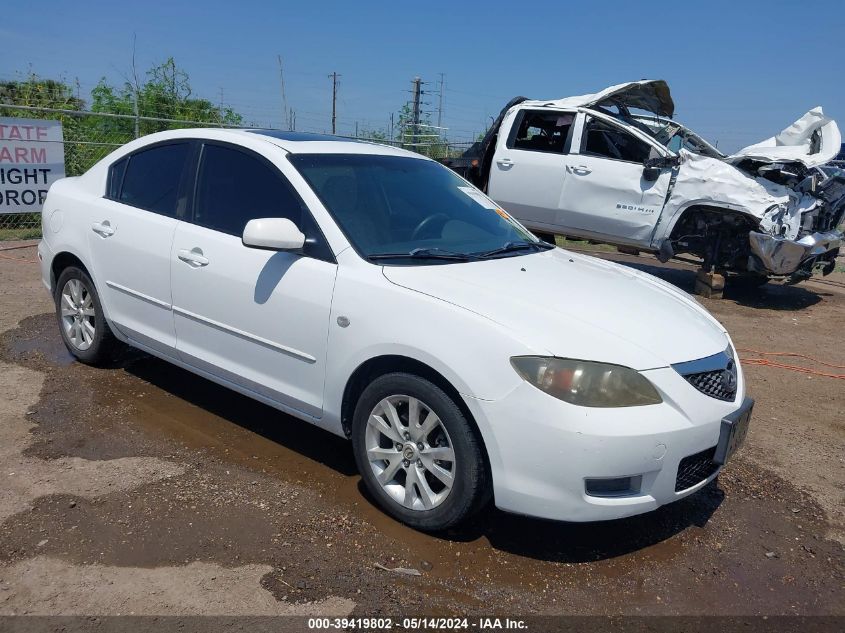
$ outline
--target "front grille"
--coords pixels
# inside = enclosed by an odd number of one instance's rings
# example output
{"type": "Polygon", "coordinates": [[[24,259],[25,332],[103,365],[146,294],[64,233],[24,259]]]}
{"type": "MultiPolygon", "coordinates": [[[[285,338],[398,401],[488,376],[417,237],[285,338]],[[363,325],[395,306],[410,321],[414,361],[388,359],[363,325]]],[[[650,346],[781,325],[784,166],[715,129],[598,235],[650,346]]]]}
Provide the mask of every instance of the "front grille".
{"type": "Polygon", "coordinates": [[[715,370],[706,372],[684,375],[683,377],[698,390],[704,394],[717,399],[725,401],[734,401],[736,394],[736,388],[730,389],[726,386],[726,382],[723,378],[724,370],[715,370]]]}
{"type": "Polygon", "coordinates": [[[678,469],[675,487],[675,491],[678,492],[688,489],[703,481],[715,473],[720,467],[712,461],[715,454],[716,447],[714,446],[698,453],[688,456],[681,460],[678,469]]]}

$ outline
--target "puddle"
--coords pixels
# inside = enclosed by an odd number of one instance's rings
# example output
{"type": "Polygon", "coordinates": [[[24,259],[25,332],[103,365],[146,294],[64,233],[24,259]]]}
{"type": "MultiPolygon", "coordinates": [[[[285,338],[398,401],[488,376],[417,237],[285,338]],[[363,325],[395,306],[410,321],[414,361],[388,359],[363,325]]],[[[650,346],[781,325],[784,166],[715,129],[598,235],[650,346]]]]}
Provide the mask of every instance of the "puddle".
{"type": "Polygon", "coordinates": [[[75,359],[66,348],[57,330],[52,332],[38,332],[29,338],[21,337],[12,338],[7,342],[8,348],[8,355],[12,360],[24,361],[37,358],[50,365],[65,367],[73,363],[75,359]]]}

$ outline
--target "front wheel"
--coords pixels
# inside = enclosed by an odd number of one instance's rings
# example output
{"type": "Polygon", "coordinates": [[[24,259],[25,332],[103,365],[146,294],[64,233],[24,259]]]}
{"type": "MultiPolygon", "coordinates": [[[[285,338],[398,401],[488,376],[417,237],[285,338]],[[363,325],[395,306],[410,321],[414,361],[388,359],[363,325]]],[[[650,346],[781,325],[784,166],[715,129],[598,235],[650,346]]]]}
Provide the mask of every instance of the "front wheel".
{"type": "Polygon", "coordinates": [[[58,324],[63,341],[71,354],[81,361],[88,364],[99,364],[111,359],[117,342],[106,321],[98,294],[90,277],[85,271],[75,267],[67,267],[60,275],[57,281],[54,299],[58,324]]]}
{"type": "Polygon", "coordinates": [[[443,390],[427,380],[407,373],[392,373],[377,378],[363,392],[356,406],[352,429],[353,452],[365,486],[386,512],[399,520],[415,528],[428,531],[442,530],[460,523],[480,509],[490,496],[484,456],[480,443],[466,418],[454,401],[443,390]]]}

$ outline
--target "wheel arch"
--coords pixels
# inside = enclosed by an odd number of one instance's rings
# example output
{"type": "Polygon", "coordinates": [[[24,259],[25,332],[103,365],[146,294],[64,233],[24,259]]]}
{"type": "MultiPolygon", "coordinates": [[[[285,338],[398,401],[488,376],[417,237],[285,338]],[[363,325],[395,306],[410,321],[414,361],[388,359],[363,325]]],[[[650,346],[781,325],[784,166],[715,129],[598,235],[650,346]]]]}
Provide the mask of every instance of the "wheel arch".
{"type": "Polygon", "coordinates": [[[66,250],[58,253],[54,256],[50,264],[50,274],[51,288],[55,293],[56,287],[56,283],[64,270],[72,265],[83,270],[93,280],[92,274],[90,270],[86,265],[81,258],[72,252],[66,250]]]}
{"type": "Polygon", "coordinates": [[[361,363],[352,373],[346,383],[341,402],[341,426],[346,437],[351,437],[352,420],[358,399],[368,384],[380,376],[396,372],[408,373],[426,379],[440,388],[454,401],[470,425],[480,444],[485,458],[485,467],[490,471],[490,458],[483,437],[476,420],[459,391],[442,373],[424,362],[407,356],[396,354],[386,354],[373,357],[361,363]]]}
{"type": "Polygon", "coordinates": [[[759,225],[761,218],[757,216],[748,209],[739,205],[735,205],[730,203],[715,202],[703,200],[692,201],[676,210],[671,217],[664,233],[664,238],[675,238],[675,231],[681,220],[697,213],[711,212],[730,214],[743,217],[749,221],[752,225],[759,225]]]}
{"type": "Polygon", "coordinates": [[[91,267],[76,253],[68,249],[62,249],[55,254],[50,262],[50,278],[51,294],[55,296],[57,283],[59,278],[64,270],[71,266],[76,267],[83,271],[90,278],[99,297],[101,307],[105,318],[109,325],[113,334],[121,341],[125,341],[125,337],[115,325],[111,317],[110,310],[103,293],[103,289],[98,282],[91,267]]]}

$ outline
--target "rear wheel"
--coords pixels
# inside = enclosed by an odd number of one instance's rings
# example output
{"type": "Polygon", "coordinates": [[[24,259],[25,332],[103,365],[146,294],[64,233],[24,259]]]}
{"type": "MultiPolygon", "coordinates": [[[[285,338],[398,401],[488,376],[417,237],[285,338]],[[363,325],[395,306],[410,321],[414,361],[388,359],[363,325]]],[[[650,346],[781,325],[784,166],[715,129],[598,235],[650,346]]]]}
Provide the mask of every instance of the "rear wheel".
{"type": "Polygon", "coordinates": [[[111,358],[117,343],[105,319],[99,297],[90,276],[84,271],[76,267],[68,267],[62,271],[57,281],[54,298],[58,323],[61,336],[70,353],[82,362],[89,364],[99,364],[111,358]]]}
{"type": "Polygon", "coordinates": [[[473,430],[458,406],[446,393],[428,380],[407,373],[392,373],[377,378],[363,392],[356,406],[352,430],[353,451],[362,478],[370,493],[390,515],[417,529],[433,531],[445,529],[464,520],[480,509],[490,495],[483,452],[473,430]]]}

